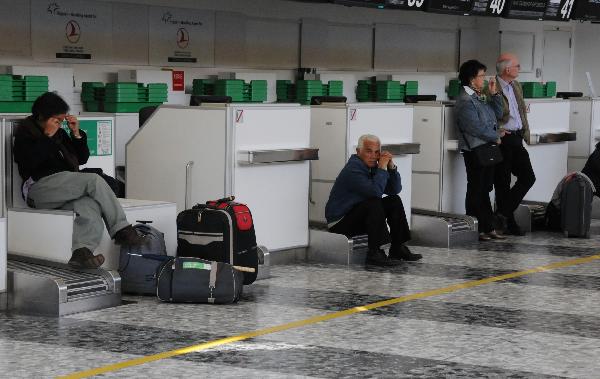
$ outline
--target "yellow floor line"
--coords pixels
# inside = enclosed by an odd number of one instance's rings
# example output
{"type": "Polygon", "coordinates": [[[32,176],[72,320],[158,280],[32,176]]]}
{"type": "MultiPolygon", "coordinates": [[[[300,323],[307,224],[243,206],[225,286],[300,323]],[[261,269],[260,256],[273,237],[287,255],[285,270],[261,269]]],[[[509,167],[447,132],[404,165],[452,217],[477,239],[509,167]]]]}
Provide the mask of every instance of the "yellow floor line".
{"type": "Polygon", "coordinates": [[[509,279],[559,268],[582,264],[600,259],[600,255],[594,255],[555,263],[526,270],[457,284],[378,302],[352,308],[341,311],[313,317],[225,338],[165,352],[151,355],[79,372],[59,377],[65,379],[85,378],[134,366],[203,350],[264,335],[271,334],[308,325],[339,318],[382,307],[405,302],[449,293],[509,279]]]}

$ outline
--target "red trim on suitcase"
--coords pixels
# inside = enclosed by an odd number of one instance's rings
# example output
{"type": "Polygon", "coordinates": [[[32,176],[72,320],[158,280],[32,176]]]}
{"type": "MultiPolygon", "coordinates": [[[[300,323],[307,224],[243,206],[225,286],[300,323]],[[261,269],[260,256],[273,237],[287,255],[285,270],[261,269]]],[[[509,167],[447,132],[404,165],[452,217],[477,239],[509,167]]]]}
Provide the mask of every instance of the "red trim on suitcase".
{"type": "Polygon", "coordinates": [[[249,209],[246,205],[242,204],[232,204],[232,208],[236,218],[238,229],[242,231],[246,231],[251,229],[253,224],[252,217],[249,209]]]}

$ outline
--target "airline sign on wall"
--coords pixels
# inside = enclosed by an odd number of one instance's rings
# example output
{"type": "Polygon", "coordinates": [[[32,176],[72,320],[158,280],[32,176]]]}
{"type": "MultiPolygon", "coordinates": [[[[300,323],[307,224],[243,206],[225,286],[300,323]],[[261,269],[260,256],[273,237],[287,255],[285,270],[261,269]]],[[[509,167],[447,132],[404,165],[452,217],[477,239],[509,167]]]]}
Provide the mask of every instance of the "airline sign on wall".
{"type": "Polygon", "coordinates": [[[31,0],[31,19],[32,49],[33,59],[41,61],[68,62],[109,62],[112,54],[112,7],[109,3],[89,1],[59,0],[31,0]]]}
{"type": "Polygon", "coordinates": [[[151,65],[186,66],[214,66],[214,43],[215,13],[211,11],[206,11],[165,7],[151,7],[149,14],[149,40],[150,44],[149,59],[151,65]]]}

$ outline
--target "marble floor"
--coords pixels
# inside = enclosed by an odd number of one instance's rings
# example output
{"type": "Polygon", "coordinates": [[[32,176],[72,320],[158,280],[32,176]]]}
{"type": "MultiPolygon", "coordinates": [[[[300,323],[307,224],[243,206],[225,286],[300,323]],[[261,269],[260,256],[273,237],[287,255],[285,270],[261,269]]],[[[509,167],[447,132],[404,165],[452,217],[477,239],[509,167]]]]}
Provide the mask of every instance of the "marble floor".
{"type": "Polygon", "coordinates": [[[425,256],[422,261],[389,268],[298,263],[272,267],[272,277],[245,287],[242,301],[233,305],[200,305],[160,303],[152,297],[127,296],[125,305],[103,310],[77,314],[59,319],[0,313],[0,378],[41,378],[68,375],[242,334],[239,341],[223,341],[215,347],[130,366],[115,366],[97,376],[139,378],[338,378],[342,377],[365,378],[600,378],[600,259],[489,283],[475,281],[537,267],[600,254],[600,222],[593,222],[592,239],[565,239],[559,234],[537,232],[524,236],[448,249],[417,247],[411,249],[425,256]],[[346,315],[337,312],[386,300],[426,292],[424,296],[346,315]],[[314,321],[248,338],[245,333],[314,317],[314,321]],[[448,292],[435,290],[465,283],[467,288],[452,287],[448,292]],[[318,316],[334,315],[325,321],[318,316]]]}

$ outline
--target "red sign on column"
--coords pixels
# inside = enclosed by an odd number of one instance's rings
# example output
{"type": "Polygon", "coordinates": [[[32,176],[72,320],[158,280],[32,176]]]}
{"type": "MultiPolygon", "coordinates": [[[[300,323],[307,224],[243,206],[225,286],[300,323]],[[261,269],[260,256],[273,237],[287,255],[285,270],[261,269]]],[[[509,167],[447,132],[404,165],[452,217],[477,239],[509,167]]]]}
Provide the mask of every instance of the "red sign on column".
{"type": "Polygon", "coordinates": [[[184,79],[184,71],[172,71],[172,90],[175,91],[183,91],[185,90],[184,79]]]}

